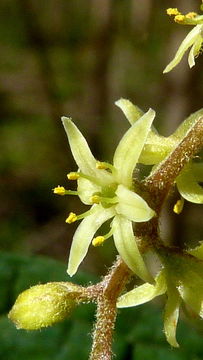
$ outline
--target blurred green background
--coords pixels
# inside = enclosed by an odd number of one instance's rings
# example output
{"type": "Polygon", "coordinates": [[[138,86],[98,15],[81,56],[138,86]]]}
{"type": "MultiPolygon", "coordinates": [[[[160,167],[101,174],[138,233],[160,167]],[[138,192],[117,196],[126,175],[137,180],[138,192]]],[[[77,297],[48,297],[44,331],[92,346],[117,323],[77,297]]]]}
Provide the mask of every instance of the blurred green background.
{"type": "MultiPolygon", "coordinates": [[[[190,71],[185,57],[180,65],[167,75],[162,74],[163,69],[173,56],[179,44],[190,29],[176,24],[166,15],[165,8],[178,6],[183,12],[198,10],[200,2],[193,0],[165,1],[155,0],[0,0],[0,94],[1,118],[0,145],[1,196],[0,211],[1,216],[0,239],[0,249],[9,269],[20,253],[28,263],[34,261],[36,255],[59,260],[66,264],[73,234],[78,224],[66,225],[64,221],[70,211],[82,212],[85,208],[77,199],[53,196],[51,189],[58,185],[69,187],[65,174],[76,169],[60,119],[62,115],[71,116],[87,138],[93,152],[98,159],[111,161],[114,149],[128,125],[122,113],[113,103],[121,97],[128,98],[144,110],[151,107],[158,113],[154,124],[163,135],[169,135],[187,115],[202,107],[203,74],[202,69],[203,57],[198,57],[196,66],[190,71]]],[[[202,214],[200,206],[186,203],[182,214],[178,216],[171,211],[179,195],[174,191],[173,196],[164,210],[161,227],[164,239],[173,243],[189,243],[194,244],[203,239],[203,232],[201,224],[202,214]]],[[[87,257],[80,269],[96,276],[105,273],[107,266],[111,264],[116,254],[111,240],[105,246],[98,249],[91,248],[87,257]]],[[[42,266],[41,272],[34,282],[67,279],[64,266],[64,278],[44,278],[42,266]]],[[[15,298],[8,292],[2,314],[8,310],[15,298]]],[[[15,264],[15,269],[8,281],[10,287],[19,268],[15,264]]],[[[27,282],[18,290],[22,290],[30,285],[28,271],[27,282]]],[[[10,359],[18,359],[15,354],[7,356],[3,353],[4,357],[10,359]]]]}

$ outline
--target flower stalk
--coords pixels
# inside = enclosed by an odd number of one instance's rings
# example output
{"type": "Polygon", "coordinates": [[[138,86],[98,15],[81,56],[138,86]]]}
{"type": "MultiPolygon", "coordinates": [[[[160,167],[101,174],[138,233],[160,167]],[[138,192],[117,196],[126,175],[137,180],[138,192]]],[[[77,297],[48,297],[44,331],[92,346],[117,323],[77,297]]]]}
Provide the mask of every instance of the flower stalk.
{"type": "Polygon", "coordinates": [[[117,313],[116,303],[118,297],[128,281],[132,273],[119,256],[116,262],[100,284],[99,289],[97,286],[97,291],[99,291],[97,298],[97,307],[96,322],[94,327],[93,336],[93,342],[91,354],[89,360],[112,360],[112,350],[113,330],[114,330],[117,313]]]}

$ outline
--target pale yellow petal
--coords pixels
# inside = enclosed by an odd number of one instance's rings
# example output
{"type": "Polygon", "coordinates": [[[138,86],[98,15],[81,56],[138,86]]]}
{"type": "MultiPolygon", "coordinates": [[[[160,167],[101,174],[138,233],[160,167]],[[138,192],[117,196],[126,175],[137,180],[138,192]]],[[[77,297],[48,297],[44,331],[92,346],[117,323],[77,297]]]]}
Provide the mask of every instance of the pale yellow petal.
{"type": "Polygon", "coordinates": [[[154,285],[147,283],[137,287],[123,295],[118,299],[117,306],[119,308],[138,306],[139,305],[147,302],[152,300],[154,298],[165,293],[166,292],[166,288],[165,275],[163,269],[156,278],[156,284],[154,285]]]}
{"type": "Polygon", "coordinates": [[[90,244],[96,232],[104,222],[113,217],[115,213],[114,207],[109,208],[105,209],[100,205],[94,205],[92,214],[84,218],[78,227],[74,235],[72,242],[69,259],[68,268],[67,272],[71,277],[75,274],[80,264],[83,260],[87,253],[90,244]]]}
{"type": "Polygon", "coordinates": [[[123,185],[119,185],[116,191],[116,194],[118,198],[118,203],[116,206],[116,212],[126,217],[126,218],[135,222],[142,222],[150,220],[155,214],[154,210],[151,209],[143,198],[137,194],[129,190],[124,186],[123,185]]]}
{"type": "Polygon", "coordinates": [[[164,332],[167,339],[167,340],[171,346],[175,347],[179,347],[179,345],[176,339],[176,329],[179,316],[179,309],[181,301],[180,296],[177,291],[175,287],[172,288],[171,289],[169,285],[167,289],[167,294],[168,298],[165,306],[164,319],[164,332]]]}
{"type": "Polygon", "coordinates": [[[117,182],[122,184],[128,187],[132,187],[132,179],[133,171],[136,165],[145,142],[151,126],[153,120],[155,116],[155,112],[150,108],[149,111],[142,116],[139,120],[135,122],[125,134],[122,138],[120,142],[117,147],[114,155],[113,164],[116,169],[117,173],[117,182]]]}
{"type": "Polygon", "coordinates": [[[199,204],[203,204],[203,187],[199,185],[193,173],[192,168],[189,164],[188,166],[186,166],[184,170],[182,170],[181,174],[177,177],[176,182],[178,190],[183,198],[191,202],[199,204]]]}
{"type": "Polygon", "coordinates": [[[132,102],[126,99],[125,99],[122,98],[115,102],[115,103],[123,112],[127,119],[130,123],[132,126],[144,113],[139,107],[133,104],[132,103],[132,102]]]}
{"type": "Polygon", "coordinates": [[[113,234],[115,245],[119,253],[123,260],[132,271],[141,278],[145,281],[150,282],[153,280],[147,269],[142,256],[139,251],[133,231],[132,225],[131,221],[128,220],[122,216],[114,216],[114,219],[112,225],[113,230],[113,234]]]}
{"type": "Polygon", "coordinates": [[[67,135],[72,153],[75,160],[81,172],[87,175],[97,178],[98,182],[109,184],[112,180],[111,174],[104,170],[98,170],[96,167],[97,162],[92,153],[85,138],[76,126],[71,120],[70,118],[62,117],[62,121],[67,135]]]}
{"type": "Polygon", "coordinates": [[[200,36],[203,26],[203,25],[196,25],[188,34],[181,44],[178,50],[175,55],[174,59],[167,65],[163,72],[166,73],[172,70],[181,60],[186,51],[194,44],[198,36],[200,36]]]}

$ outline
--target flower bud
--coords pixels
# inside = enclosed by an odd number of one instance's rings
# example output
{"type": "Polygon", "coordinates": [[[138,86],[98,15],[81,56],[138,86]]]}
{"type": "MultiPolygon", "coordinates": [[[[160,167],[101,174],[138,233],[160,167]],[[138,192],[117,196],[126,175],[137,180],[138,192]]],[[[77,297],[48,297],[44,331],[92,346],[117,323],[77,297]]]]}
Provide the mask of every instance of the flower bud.
{"type": "Polygon", "coordinates": [[[15,324],[18,329],[35,330],[52,325],[67,318],[79,301],[79,298],[82,292],[82,287],[68,282],[54,282],[41,285],[37,285],[26,290],[19,295],[15,303],[8,316],[15,324]]]}

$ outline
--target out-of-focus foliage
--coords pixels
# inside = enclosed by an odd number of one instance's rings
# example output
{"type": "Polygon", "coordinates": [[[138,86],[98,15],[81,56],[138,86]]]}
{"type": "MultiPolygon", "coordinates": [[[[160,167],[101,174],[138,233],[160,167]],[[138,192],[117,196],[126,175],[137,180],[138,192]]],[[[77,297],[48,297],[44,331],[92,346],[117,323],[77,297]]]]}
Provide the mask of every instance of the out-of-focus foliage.
{"type": "MultiPolygon", "coordinates": [[[[166,135],[171,132],[189,113],[202,107],[203,75],[201,71],[202,57],[199,57],[195,69],[190,72],[184,61],[170,75],[163,75],[162,71],[188,30],[172,22],[165,12],[165,8],[177,5],[182,11],[197,10],[198,5],[196,1],[172,1],[130,0],[121,1],[114,0],[88,1],[74,0],[51,0],[38,2],[33,0],[1,0],[0,5],[0,85],[1,127],[0,136],[1,150],[0,154],[1,190],[0,213],[1,217],[0,238],[1,249],[36,254],[44,254],[66,261],[68,252],[76,225],[67,226],[64,221],[69,211],[82,212],[81,204],[72,197],[68,199],[54,196],[51,189],[59,184],[67,187],[66,173],[72,170],[76,170],[60,120],[61,115],[72,116],[88,140],[94,154],[100,159],[110,161],[115,147],[124,130],[129,126],[120,111],[112,103],[121,97],[129,98],[145,110],[152,106],[157,112],[156,126],[166,135]]],[[[180,239],[188,240],[195,231],[195,242],[203,238],[203,232],[200,228],[201,214],[198,207],[187,205],[182,216],[172,215],[172,208],[179,195],[175,194],[175,197],[166,213],[163,229],[166,239],[174,242],[180,239]],[[168,231],[168,222],[172,230],[168,231]]],[[[108,267],[114,256],[113,247],[110,240],[102,249],[93,249],[84,264],[84,268],[101,273],[104,262],[108,267]]]]}
{"type": "MultiPolygon", "coordinates": [[[[58,360],[75,359],[87,359],[91,341],[91,324],[93,317],[94,305],[90,304],[86,305],[81,305],[78,309],[74,311],[70,319],[62,323],[40,331],[32,331],[16,330],[13,324],[7,319],[6,314],[18,294],[31,285],[49,281],[65,281],[69,279],[65,272],[66,268],[62,263],[41,257],[27,257],[12,255],[2,252],[0,255],[0,282],[1,288],[4,291],[1,296],[0,321],[0,357],[3,359],[15,360],[20,359],[25,360],[29,359],[34,360],[38,359],[43,360],[54,359],[58,360]]],[[[152,356],[159,360],[192,360],[190,359],[200,360],[203,356],[202,337],[195,332],[192,328],[181,322],[179,328],[178,335],[181,345],[180,349],[171,349],[165,340],[162,328],[161,310],[156,306],[148,305],[144,305],[133,309],[124,309],[120,312],[118,317],[113,351],[117,355],[117,359],[122,360],[126,359],[131,360],[151,360],[152,356]]],[[[74,276],[77,283],[85,284],[91,281],[95,282],[96,278],[85,273],[74,276]]]]}

